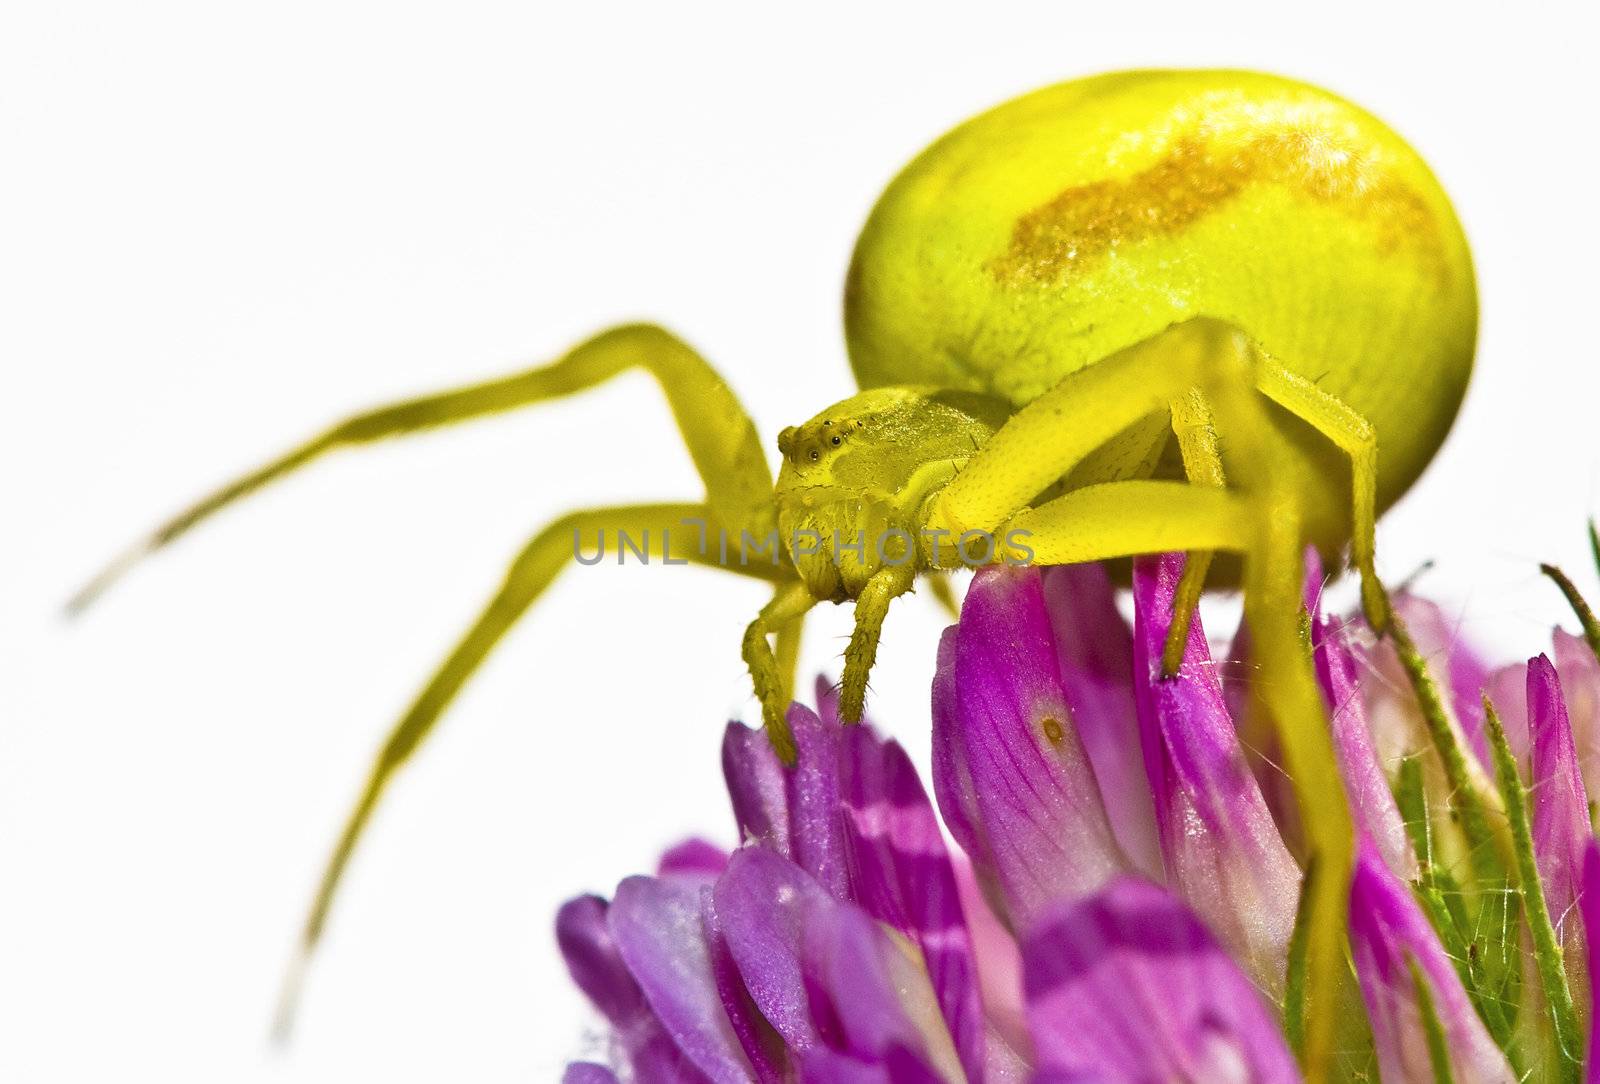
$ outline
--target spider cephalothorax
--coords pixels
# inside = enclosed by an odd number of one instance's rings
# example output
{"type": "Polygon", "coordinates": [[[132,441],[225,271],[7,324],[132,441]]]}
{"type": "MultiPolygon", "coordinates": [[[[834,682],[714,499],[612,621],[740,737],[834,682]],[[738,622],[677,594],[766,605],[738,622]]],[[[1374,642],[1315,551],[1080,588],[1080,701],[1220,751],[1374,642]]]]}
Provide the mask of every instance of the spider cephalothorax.
{"type": "Polygon", "coordinates": [[[974,393],[898,387],[868,390],[838,404],[800,426],[784,429],[777,442],[783,458],[775,487],[779,535],[808,591],[818,600],[854,599],[885,568],[904,567],[909,574],[936,566],[935,541],[922,534],[927,500],[982,446],[1010,413],[1005,403],[974,393]]]}

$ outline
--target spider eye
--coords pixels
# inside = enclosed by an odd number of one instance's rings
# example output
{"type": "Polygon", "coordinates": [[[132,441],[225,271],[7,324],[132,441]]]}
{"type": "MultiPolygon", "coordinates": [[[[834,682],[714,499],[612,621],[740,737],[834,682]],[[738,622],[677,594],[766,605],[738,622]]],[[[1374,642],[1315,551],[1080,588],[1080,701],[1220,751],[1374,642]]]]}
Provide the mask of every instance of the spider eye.
{"type": "Polygon", "coordinates": [[[812,462],[817,462],[820,458],[820,453],[816,450],[812,450],[809,457],[812,462]]]}
{"type": "Polygon", "coordinates": [[[834,446],[838,446],[842,444],[842,438],[836,435],[831,438],[831,444],[834,446]]]}

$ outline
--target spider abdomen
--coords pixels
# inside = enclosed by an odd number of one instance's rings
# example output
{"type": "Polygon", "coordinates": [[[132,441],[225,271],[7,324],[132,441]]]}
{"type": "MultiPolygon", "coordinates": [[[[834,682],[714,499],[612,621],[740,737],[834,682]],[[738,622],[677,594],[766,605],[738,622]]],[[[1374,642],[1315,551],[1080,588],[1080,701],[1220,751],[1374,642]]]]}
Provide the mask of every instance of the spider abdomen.
{"type": "MultiPolygon", "coordinates": [[[[1022,406],[1070,373],[1192,316],[1213,316],[1234,324],[1285,365],[1341,399],[1371,422],[1381,441],[1379,505],[1390,505],[1431,460],[1457,412],[1471,369],[1477,318],[1475,283],[1467,244],[1449,201],[1421,157],[1381,121],[1325,91],[1283,78],[1228,70],[1116,73],[1060,84],[1003,104],[957,128],[924,151],[888,187],[861,233],[846,289],[846,324],[852,364],[862,387],[901,383],[940,384],[987,392],[1022,406]]],[[[1320,449],[1303,466],[1308,477],[1335,481],[1339,458],[1320,449]]]]}

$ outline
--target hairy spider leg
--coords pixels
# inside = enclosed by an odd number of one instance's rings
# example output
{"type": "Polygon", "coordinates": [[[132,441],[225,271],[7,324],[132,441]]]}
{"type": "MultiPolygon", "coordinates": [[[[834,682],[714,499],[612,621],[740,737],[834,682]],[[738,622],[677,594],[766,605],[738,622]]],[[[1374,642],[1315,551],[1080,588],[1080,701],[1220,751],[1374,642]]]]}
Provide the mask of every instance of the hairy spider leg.
{"type": "MultiPolygon", "coordinates": [[[[1171,427],[1178,441],[1186,475],[1192,484],[1220,488],[1226,487],[1226,476],[1219,450],[1214,420],[1209,400],[1204,392],[1197,388],[1173,400],[1170,407],[1171,427]]],[[[1173,613],[1186,615],[1193,613],[1199,601],[1214,552],[1210,550],[1189,550],[1175,595],[1173,613]]],[[[1171,622],[1161,658],[1163,676],[1173,676],[1178,672],[1187,643],[1187,620],[1179,619],[1171,622]]]]}
{"type": "Polygon", "coordinates": [[[777,755],[784,764],[792,766],[796,760],[796,749],[785,716],[794,688],[794,665],[798,650],[799,628],[805,616],[818,602],[800,579],[778,584],[772,598],[747,628],[742,645],[742,655],[751,675],[754,690],[761,707],[765,729],[777,755]],[[776,653],[770,638],[776,634],[776,653]]]}
{"type": "MultiPolygon", "coordinates": [[[[279,1017],[280,1034],[293,1016],[295,978],[320,939],[345,868],[387,784],[430,733],[456,694],[516,620],[531,606],[578,550],[595,551],[605,530],[647,540],[649,556],[707,564],[783,585],[797,584],[792,568],[765,560],[721,560],[722,547],[706,546],[706,531],[739,537],[731,552],[743,557],[743,532],[765,539],[773,525],[772,480],[754,425],[725,381],[699,354],[665,330],[649,325],[625,325],[594,336],[549,365],[497,380],[395,404],[355,416],[220,489],[164,524],[133,551],[135,559],[170,543],[209,516],[333,450],[479,418],[586,390],[632,368],[645,369],[660,383],[707,493],[704,502],[644,505],[577,511],[555,520],[536,535],[509,566],[503,584],[428,681],[386,739],[330,857],[302,932],[300,953],[279,1017]]],[[[800,634],[800,616],[778,627],[779,657],[771,669],[780,688],[791,690],[800,634]]],[[[130,562],[123,559],[99,576],[69,606],[78,611],[91,602],[130,562]]]]}
{"type": "MultiPolygon", "coordinates": [[[[708,505],[683,503],[599,508],[571,513],[556,520],[539,532],[512,562],[498,591],[437,669],[390,732],[372,764],[358,800],[349,814],[328,861],[301,933],[300,956],[308,958],[318,944],[350,858],[389,782],[432,732],[447,707],[500,640],[572,560],[574,549],[596,551],[606,532],[623,532],[641,541],[647,558],[714,564],[716,558],[701,551],[695,531],[683,530],[684,519],[710,519],[708,505]]],[[[286,1035],[296,999],[291,991],[282,1004],[277,1032],[286,1035]]]]}
{"type": "Polygon", "coordinates": [[[225,485],[168,520],[113,561],[68,602],[68,613],[82,612],[142,557],[163,548],[220,510],[332,451],[501,413],[592,388],[629,369],[642,368],[654,376],[663,389],[692,458],[707,488],[707,502],[726,526],[765,528],[770,517],[772,481],[754,424],[722,377],[694,350],[662,327],[630,323],[599,333],[550,364],[494,380],[391,404],[352,416],[253,471],[225,485]]]}
{"type": "MultiPolygon", "coordinates": [[[[938,497],[928,529],[993,531],[1004,540],[1026,529],[1035,564],[1070,563],[1178,549],[1193,551],[1233,550],[1245,556],[1245,605],[1261,675],[1255,689],[1280,727],[1288,769],[1296,787],[1315,871],[1308,887],[1307,997],[1320,1011],[1307,1014],[1305,1060],[1312,1079],[1324,1079],[1331,1059],[1335,1002],[1343,965],[1346,898],[1355,840],[1343,791],[1325,785],[1339,774],[1326,714],[1300,631],[1302,519],[1298,495],[1271,466],[1264,393],[1263,383],[1297,406],[1304,402],[1285,392],[1282,376],[1238,331],[1218,320],[1191,320],[1070,376],[1011,418],[938,497]],[[1149,412],[1177,401],[1187,417],[1195,390],[1201,391],[1221,430],[1237,447],[1238,488],[1219,488],[1203,475],[1192,483],[1139,480],[1113,482],[1072,491],[1029,510],[1025,503],[1084,458],[1090,448],[1149,412]]],[[[1368,500],[1375,489],[1358,480],[1352,500],[1368,500]]],[[[1369,530],[1374,516],[1359,509],[1353,521],[1369,530]]],[[[1187,630],[1189,615],[1175,612],[1173,622],[1187,630]]],[[[1361,552],[1370,560],[1370,539],[1361,552]]]]}
{"type": "Polygon", "coordinates": [[[897,566],[886,566],[872,575],[855,601],[854,620],[851,637],[846,649],[840,696],[840,717],[847,723],[858,723],[862,716],[868,678],[875,661],[882,627],[893,599],[911,590],[916,575],[909,563],[897,566]]]}

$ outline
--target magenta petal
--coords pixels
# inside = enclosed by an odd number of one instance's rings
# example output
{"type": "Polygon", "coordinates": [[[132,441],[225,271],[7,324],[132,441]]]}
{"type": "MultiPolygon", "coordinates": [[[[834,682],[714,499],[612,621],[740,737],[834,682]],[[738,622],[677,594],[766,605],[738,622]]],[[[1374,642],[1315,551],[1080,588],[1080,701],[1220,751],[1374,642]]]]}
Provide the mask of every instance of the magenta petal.
{"type": "Polygon", "coordinates": [[[1010,931],[1006,929],[983,896],[970,862],[964,854],[952,855],[952,864],[978,968],[981,1002],[988,1027],[987,1056],[989,1078],[1008,1079],[1018,1073],[1006,1071],[1008,1067],[1031,1062],[1031,1042],[1027,1034],[1021,983],[1022,963],[1019,946],[1010,931]]]}
{"type": "Polygon", "coordinates": [[[1531,742],[1531,765],[1532,831],[1535,855],[1550,915],[1570,954],[1576,955],[1575,935],[1579,924],[1570,920],[1579,892],[1584,848],[1592,835],[1587,798],[1578,763],[1561,685],[1550,659],[1541,655],[1529,661],[1527,677],[1527,705],[1531,742]]]}
{"type": "Polygon", "coordinates": [[[1284,844],[1244,756],[1223,697],[1198,613],[1192,619],[1181,672],[1167,680],[1160,676],[1161,656],[1183,563],[1182,555],[1136,559],[1134,566],[1136,676],[1144,748],[1170,884],[1195,908],[1264,989],[1281,991],[1301,872],[1284,844]]]}
{"type": "Polygon", "coordinates": [[[1078,733],[1092,765],[1117,843],[1141,873],[1160,880],[1163,870],[1154,811],[1145,774],[1133,686],[1133,649],[1131,632],[1117,607],[1116,591],[1103,564],[1088,564],[1047,567],[1043,572],[1043,591],[1054,634],[1063,683],[1078,733]]]}
{"type": "Polygon", "coordinates": [[[567,1066],[561,1078],[562,1084],[620,1084],[617,1075],[608,1067],[590,1062],[574,1062],[567,1066]]]}
{"type": "MultiPolygon", "coordinates": [[[[1586,841],[1581,871],[1581,891],[1578,903],[1586,936],[1585,961],[1589,975],[1591,1007],[1600,1007],[1600,843],[1593,838],[1586,841]]],[[[1592,1008],[1590,1016],[1586,1078],[1589,1084],[1600,1084],[1600,1012],[1592,1008]]]]}
{"type": "MultiPolygon", "coordinates": [[[[966,755],[965,742],[959,739],[961,724],[956,693],[956,656],[959,627],[952,624],[943,631],[937,650],[935,675],[932,684],[932,707],[933,734],[931,757],[932,782],[936,804],[948,831],[969,859],[977,855],[985,845],[973,818],[977,812],[966,755]]],[[[983,857],[986,873],[992,876],[993,856],[983,857]]]]}
{"type": "Polygon", "coordinates": [[[732,1084],[749,1080],[752,1072],[721,1003],[702,920],[701,895],[709,890],[691,882],[631,876],[619,885],[608,916],[616,946],[654,1012],[677,1046],[711,1081],[732,1084]]]}
{"type": "Polygon", "coordinates": [[[692,838],[675,845],[664,852],[658,863],[658,876],[678,878],[690,881],[708,883],[715,880],[726,867],[728,856],[726,851],[702,839],[692,838]]]}
{"type": "Polygon", "coordinates": [[[1553,634],[1553,657],[1559,672],[1579,763],[1587,790],[1600,790],[1600,661],[1582,638],[1557,628],[1553,634]]]}
{"type": "Polygon", "coordinates": [[[598,897],[586,896],[568,901],[558,912],[556,927],[558,945],[573,979],[612,1026],[637,1078],[689,1084],[707,1079],[680,1052],[650,1006],[620,955],[608,922],[608,904],[598,897]]]}
{"type": "Polygon", "coordinates": [[[1380,1070],[1384,1080],[1432,1080],[1424,1023],[1412,975],[1412,964],[1428,982],[1430,1002],[1445,1035],[1456,1081],[1509,1081],[1515,1079],[1503,1055],[1479,1019],[1443,946],[1405,883],[1392,872],[1369,840],[1362,840],[1351,885],[1350,926],[1352,952],[1373,1033],[1380,1070]]]}
{"type": "Polygon", "coordinates": [[[905,933],[920,950],[941,1011],[969,1077],[981,1079],[985,1062],[983,1020],[975,959],[952,865],[936,818],[913,765],[897,742],[881,740],[863,725],[847,733],[843,762],[844,824],[852,897],[869,915],[905,933]]]}
{"type": "Polygon", "coordinates": [[[743,840],[757,840],[788,856],[791,850],[786,774],[765,733],[731,721],[725,731],[722,749],[722,766],[736,821],[743,840]]]}
{"type": "Polygon", "coordinates": [[[1025,928],[1040,909],[1056,899],[1088,892],[1128,865],[1108,824],[1100,790],[1069,711],[1038,569],[992,566],[978,571],[969,587],[951,650],[943,650],[934,688],[935,791],[947,823],[973,861],[988,890],[998,893],[1015,928],[1025,928]]]}
{"type": "Polygon", "coordinates": [[[1357,662],[1344,629],[1321,617],[1319,610],[1312,610],[1315,669],[1330,715],[1334,744],[1356,829],[1371,837],[1386,862],[1400,877],[1410,880],[1416,877],[1419,868],[1403,819],[1373,744],[1361,691],[1357,662]]]}
{"type": "Polygon", "coordinates": [[[1193,913],[1166,892],[1142,880],[1119,877],[1094,897],[1053,907],[1024,942],[1025,986],[1029,1020],[1043,1079],[1098,1081],[1246,1081],[1265,1084],[1300,1080],[1275,1018],[1255,989],[1193,913]]]}

